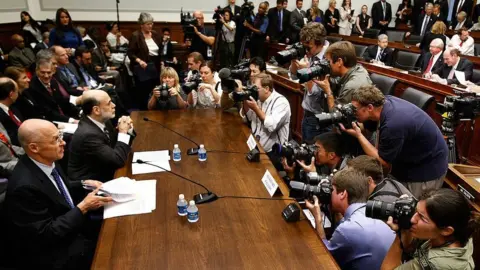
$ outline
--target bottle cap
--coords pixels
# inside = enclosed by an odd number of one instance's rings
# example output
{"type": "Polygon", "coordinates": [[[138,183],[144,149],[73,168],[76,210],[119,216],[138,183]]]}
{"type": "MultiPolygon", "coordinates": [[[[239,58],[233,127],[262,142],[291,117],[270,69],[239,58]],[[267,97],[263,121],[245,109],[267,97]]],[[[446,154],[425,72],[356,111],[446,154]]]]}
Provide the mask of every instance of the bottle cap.
{"type": "Polygon", "coordinates": [[[174,148],[178,148],[179,147],[178,144],[174,144],[174,148]]]}
{"type": "Polygon", "coordinates": [[[202,144],[200,144],[200,148],[204,148],[204,145],[202,144]]]}
{"type": "Polygon", "coordinates": [[[195,201],[193,200],[192,199],[189,203],[190,206],[194,206],[195,205],[195,201]]]}
{"type": "Polygon", "coordinates": [[[184,194],[180,194],[179,197],[179,199],[183,200],[184,198],[184,194]]]}

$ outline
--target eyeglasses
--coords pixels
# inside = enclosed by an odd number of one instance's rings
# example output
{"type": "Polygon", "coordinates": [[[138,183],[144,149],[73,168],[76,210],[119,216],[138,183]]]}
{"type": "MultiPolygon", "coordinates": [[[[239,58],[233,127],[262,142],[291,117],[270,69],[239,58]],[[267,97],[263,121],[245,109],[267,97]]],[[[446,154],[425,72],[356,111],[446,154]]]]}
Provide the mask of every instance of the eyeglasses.
{"type": "Polygon", "coordinates": [[[63,137],[64,135],[62,131],[59,131],[58,136],[55,136],[53,142],[51,141],[45,141],[31,142],[34,143],[56,143],[60,144],[63,140],[63,137]]]}

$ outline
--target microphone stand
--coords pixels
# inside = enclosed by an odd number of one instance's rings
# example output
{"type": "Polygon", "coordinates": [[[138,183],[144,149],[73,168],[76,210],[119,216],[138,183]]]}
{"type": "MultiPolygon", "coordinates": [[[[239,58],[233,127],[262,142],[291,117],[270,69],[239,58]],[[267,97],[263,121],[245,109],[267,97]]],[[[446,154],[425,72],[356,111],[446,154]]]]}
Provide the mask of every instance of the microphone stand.
{"type": "Polygon", "coordinates": [[[116,0],[116,5],[117,21],[117,25],[119,30],[120,30],[120,26],[119,15],[119,6],[120,0],[116,0]]]}

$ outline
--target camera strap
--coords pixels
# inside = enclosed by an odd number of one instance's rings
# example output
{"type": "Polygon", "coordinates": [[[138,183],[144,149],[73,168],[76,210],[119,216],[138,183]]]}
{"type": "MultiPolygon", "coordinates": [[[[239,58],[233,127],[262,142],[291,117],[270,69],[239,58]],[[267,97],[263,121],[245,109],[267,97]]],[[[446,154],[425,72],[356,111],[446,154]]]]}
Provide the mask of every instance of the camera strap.
{"type": "Polygon", "coordinates": [[[376,186],[376,187],[372,193],[369,197],[369,200],[371,200],[378,196],[393,196],[398,198],[402,195],[403,195],[401,190],[399,186],[393,181],[389,179],[384,179],[380,184],[376,186]],[[395,188],[397,191],[398,192],[390,191],[382,191],[382,190],[385,186],[387,183],[388,182],[392,183],[395,188]]]}
{"type": "MultiPolygon", "coordinates": [[[[281,98],[286,98],[283,96],[279,96],[272,101],[274,102],[272,102],[268,105],[266,111],[265,109],[265,114],[268,115],[269,109],[270,107],[270,114],[271,114],[275,104],[277,100],[281,98]],[[271,103],[271,107],[270,105],[271,103]]],[[[256,135],[257,130],[262,130],[264,125],[263,122],[261,122],[260,127],[260,129],[258,129],[258,123],[256,126],[254,131],[253,132],[254,135],[256,135]]],[[[278,141],[280,142],[280,138],[277,129],[276,133],[278,141]]]]}

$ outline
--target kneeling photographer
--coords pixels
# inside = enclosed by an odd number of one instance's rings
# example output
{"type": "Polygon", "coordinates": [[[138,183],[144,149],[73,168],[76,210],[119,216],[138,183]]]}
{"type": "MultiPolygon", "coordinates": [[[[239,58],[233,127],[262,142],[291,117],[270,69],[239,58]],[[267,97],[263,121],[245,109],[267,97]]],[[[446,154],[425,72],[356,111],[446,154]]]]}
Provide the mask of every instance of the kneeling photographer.
{"type": "Polygon", "coordinates": [[[179,78],[177,72],[171,67],[165,67],[162,71],[160,75],[160,80],[162,84],[154,89],[148,103],[148,110],[161,110],[184,109],[187,105],[186,101],[186,96],[182,90],[179,83],[179,78]]]}
{"type": "Polygon", "coordinates": [[[480,226],[480,216],[478,212],[472,210],[467,200],[459,191],[444,188],[437,190],[430,190],[422,195],[418,203],[407,204],[403,203],[400,207],[394,208],[402,211],[393,211],[382,213],[374,218],[388,219],[387,224],[398,233],[385,258],[381,267],[382,270],[403,269],[474,269],[472,236],[478,233],[480,226]],[[409,254],[411,259],[402,264],[405,253],[409,254]]]}
{"type": "Polygon", "coordinates": [[[247,82],[247,86],[249,86],[254,85],[255,77],[260,74],[265,74],[266,70],[266,64],[264,60],[260,57],[252,57],[249,62],[250,76],[248,81],[247,82]]]}
{"type": "Polygon", "coordinates": [[[344,216],[335,230],[330,240],[327,240],[323,225],[323,217],[320,209],[321,205],[317,196],[313,196],[313,203],[305,199],[307,208],[312,212],[315,220],[317,232],[327,248],[335,259],[341,269],[379,269],[385,256],[395,237],[394,233],[384,222],[366,217],[365,212],[365,207],[368,195],[368,177],[352,168],[347,168],[334,174],[332,181],[332,189],[330,201],[321,203],[330,203],[332,212],[340,213],[344,216]]]}
{"type": "Polygon", "coordinates": [[[249,121],[251,126],[252,134],[262,146],[271,160],[277,170],[282,170],[280,157],[274,154],[271,147],[276,143],[283,144],[288,141],[289,133],[289,128],[291,113],[290,105],[287,99],[273,89],[273,80],[271,76],[267,74],[259,74],[256,78],[254,83],[255,87],[247,93],[243,92],[238,95],[239,92],[233,92],[235,101],[244,101],[240,111],[240,115],[245,121],[249,121]]]}

